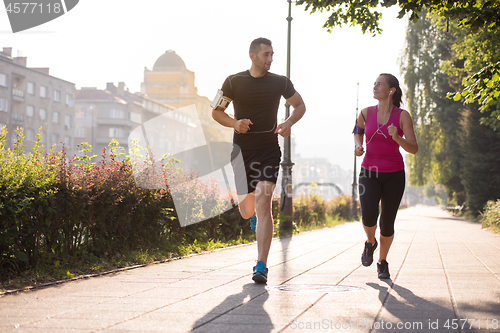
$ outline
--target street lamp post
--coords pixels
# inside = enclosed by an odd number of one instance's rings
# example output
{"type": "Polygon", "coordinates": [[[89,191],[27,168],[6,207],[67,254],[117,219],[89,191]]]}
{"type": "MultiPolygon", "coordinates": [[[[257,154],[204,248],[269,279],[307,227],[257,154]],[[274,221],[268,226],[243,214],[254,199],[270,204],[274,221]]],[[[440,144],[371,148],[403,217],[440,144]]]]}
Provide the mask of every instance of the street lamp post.
{"type": "MultiPolygon", "coordinates": [[[[356,220],[358,219],[356,194],[357,180],[356,175],[357,173],[356,168],[357,170],[356,160],[356,156],[354,153],[354,169],[353,173],[352,194],[352,199],[353,203],[351,215],[356,220]]],[[[356,113],[356,120],[357,122],[358,114],[358,110],[359,90],[359,83],[357,83],[357,92],[356,113]]]]}
{"type": "MultiPolygon", "coordinates": [[[[282,168],[282,183],[281,206],[282,217],[281,217],[279,225],[280,229],[293,229],[293,223],[292,219],[293,215],[292,179],[292,168],[293,164],[291,160],[291,135],[290,135],[284,139],[284,153],[283,160],[281,164],[282,168]]],[[[287,78],[290,78],[290,66],[291,44],[291,22],[293,18],[291,16],[291,0],[288,0],[289,7],[287,20],[288,22],[287,49],[287,69],[286,74],[287,78]]],[[[285,117],[286,120],[290,115],[290,104],[286,101],[285,108],[286,106],[285,117]]]]}

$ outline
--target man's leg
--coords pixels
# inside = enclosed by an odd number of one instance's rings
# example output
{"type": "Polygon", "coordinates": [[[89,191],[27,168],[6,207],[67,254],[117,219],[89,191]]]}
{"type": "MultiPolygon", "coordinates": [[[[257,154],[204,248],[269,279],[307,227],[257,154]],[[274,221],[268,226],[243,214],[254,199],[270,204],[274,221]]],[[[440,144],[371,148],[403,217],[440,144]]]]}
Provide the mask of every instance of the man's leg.
{"type": "Polygon", "coordinates": [[[258,261],[263,261],[267,266],[267,261],[274,230],[274,225],[272,215],[272,200],[275,184],[269,181],[260,181],[257,185],[255,193],[255,210],[257,214],[257,220],[258,222],[256,232],[258,251],[258,261]]]}
{"type": "Polygon", "coordinates": [[[239,208],[240,213],[243,219],[249,219],[255,212],[255,191],[252,192],[247,194],[244,199],[240,201],[238,206],[239,208]]]}

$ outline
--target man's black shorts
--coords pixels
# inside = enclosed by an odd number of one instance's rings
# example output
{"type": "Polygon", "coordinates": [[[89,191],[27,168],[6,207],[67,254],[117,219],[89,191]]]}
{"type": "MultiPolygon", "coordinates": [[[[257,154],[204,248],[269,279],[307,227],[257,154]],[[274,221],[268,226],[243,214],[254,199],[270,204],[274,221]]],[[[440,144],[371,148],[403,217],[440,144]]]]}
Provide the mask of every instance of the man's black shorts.
{"type": "MultiPolygon", "coordinates": [[[[276,184],[279,171],[281,156],[281,151],[279,146],[274,146],[266,149],[257,150],[241,151],[245,167],[247,188],[244,188],[244,184],[236,179],[237,194],[242,195],[249,193],[254,192],[259,181],[268,181],[276,184]]],[[[233,149],[231,159],[233,165],[233,169],[236,170],[235,162],[235,158],[240,152],[239,147],[235,146],[233,149]]]]}

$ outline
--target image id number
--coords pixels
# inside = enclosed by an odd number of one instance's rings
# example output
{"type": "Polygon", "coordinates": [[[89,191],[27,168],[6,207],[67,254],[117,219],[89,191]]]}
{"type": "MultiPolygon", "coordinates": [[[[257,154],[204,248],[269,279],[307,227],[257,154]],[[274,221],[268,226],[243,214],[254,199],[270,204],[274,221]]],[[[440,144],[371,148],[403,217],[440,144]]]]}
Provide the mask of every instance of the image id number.
{"type": "Polygon", "coordinates": [[[497,319],[449,319],[444,323],[443,327],[447,329],[451,329],[455,330],[460,328],[461,329],[471,329],[475,323],[477,324],[479,329],[496,329],[500,328],[499,320],[497,319]]]}
{"type": "Polygon", "coordinates": [[[6,9],[8,13],[23,14],[46,13],[50,14],[51,13],[60,14],[63,9],[60,3],[50,3],[46,4],[40,3],[30,3],[24,2],[22,3],[9,3],[6,9]]]}

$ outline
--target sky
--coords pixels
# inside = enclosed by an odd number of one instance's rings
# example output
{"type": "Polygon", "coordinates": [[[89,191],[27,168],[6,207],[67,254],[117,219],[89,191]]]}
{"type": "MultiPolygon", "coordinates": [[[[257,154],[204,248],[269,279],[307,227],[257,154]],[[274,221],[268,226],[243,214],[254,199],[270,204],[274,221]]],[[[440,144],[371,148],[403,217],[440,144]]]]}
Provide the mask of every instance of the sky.
{"type": "MultiPolygon", "coordinates": [[[[84,87],[96,87],[104,90],[107,82],[124,82],[131,92],[139,92],[145,68],[152,69],[155,60],[167,50],[174,50],[184,61],[188,69],[195,73],[195,84],[200,95],[213,98],[227,76],[250,68],[248,49],[250,42],[257,37],[266,37],[272,41],[275,54],[271,72],[286,75],[286,69],[288,0],[255,0],[251,1],[231,0],[193,0],[189,1],[165,0],[80,0],[76,7],[59,18],[28,30],[12,34],[6,10],[0,9],[0,47],[13,47],[13,56],[24,56],[28,58],[28,67],[49,67],[51,75],[76,84],[77,89],[84,87]]],[[[379,73],[388,72],[400,78],[399,59],[405,44],[406,19],[397,19],[397,9],[382,9],[381,35],[362,34],[360,27],[335,28],[330,34],[322,27],[328,16],[327,12],[310,14],[304,11],[305,7],[292,4],[291,79],[296,89],[302,96],[307,108],[305,116],[292,128],[297,152],[303,157],[328,158],[331,163],[347,170],[353,168],[353,141],[351,132],[355,121],[356,105],[361,109],[377,103],[372,94],[372,85],[379,73]]],[[[284,119],[284,107],[280,107],[279,118],[284,119]]]]}

